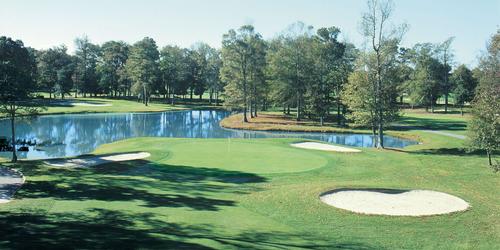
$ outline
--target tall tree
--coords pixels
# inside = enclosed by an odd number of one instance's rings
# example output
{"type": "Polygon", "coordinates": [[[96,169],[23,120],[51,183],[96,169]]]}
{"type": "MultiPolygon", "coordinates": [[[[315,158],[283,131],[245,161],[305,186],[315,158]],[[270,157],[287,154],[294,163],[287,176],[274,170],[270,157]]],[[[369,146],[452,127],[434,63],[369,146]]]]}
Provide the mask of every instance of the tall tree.
{"type": "Polygon", "coordinates": [[[453,61],[453,54],[451,50],[451,45],[455,37],[450,37],[442,43],[437,46],[438,56],[441,63],[443,65],[442,70],[442,85],[441,89],[445,97],[445,113],[449,112],[448,111],[448,101],[450,92],[453,90],[452,81],[449,81],[450,74],[451,70],[451,65],[453,61]]]}
{"type": "Polygon", "coordinates": [[[225,87],[225,105],[243,108],[243,121],[248,123],[247,112],[251,99],[252,81],[256,80],[255,75],[261,72],[265,69],[257,65],[251,64],[261,60],[255,57],[264,57],[266,53],[259,53],[259,44],[262,39],[261,35],[255,32],[254,27],[250,25],[244,25],[236,31],[232,29],[227,33],[223,35],[222,48],[222,57],[223,65],[220,73],[222,78],[227,84],[225,87]]]}
{"type": "Polygon", "coordinates": [[[346,104],[349,108],[350,112],[347,117],[352,121],[354,126],[370,127],[375,139],[377,132],[377,116],[376,112],[377,110],[376,106],[377,104],[373,94],[375,90],[375,86],[373,83],[375,80],[375,74],[367,69],[368,62],[365,61],[370,60],[364,53],[357,60],[355,69],[349,76],[348,82],[344,85],[342,93],[342,102],[346,104]]]}
{"type": "MultiPolygon", "coordinates": [[[[493,35],[484,54],[480,59],[479,67],[479,83],[473,103],[473,116],[468,127],[470,136],[470,146],[475,149],[481,149],[486,151],[488,158],[489,165],[493,167],[492,157],[492,153],[500,149],[500,30],[497,30],[496,34],[493,35]]],[[[500,169],[497,162],[495,171],[500,169]]]]}
{"type": "Polygon", "coordinates": [[[368,11],[363,14],[361,27],[364,35],[371,48],[370,53],[374,54],[375,59],[374,63],[367,68],[372,71],[375,75],[373,98],[375,102],[375,112],[377,119],[378,135],[377,148],[384,148],[384,126],[393,119],[397,112],[398,108],[393,97],[395,90],[391,83],[393,75],[390,70],[396,62],[397,48],[404,33],[406,32],[407,26],[403,24],[395,28],[390,29],[387,27],[389,23],[393,8],[393,1],[379,0],[368,0],[368,11]]]}
{"type": "Polygon", "coordinates": [[[36,66],[34,54],[27,49],[21,41],[15,41],[10,38],[2,36],[0,39],[0,113],[4,113],[9,117],[11,124],[11,138],[13,150],[12,158],[12,162],[17,162],[16,145],[15,122],[16,117],[20,114],[31,114],[36,113],[38,109],[31,100],[31,96],[35,89],[35,81],[34,77],[36,66]]]}
{"type": "Polygon", "coordinates": [[[147,37],[136,43],[131,47],[129,56],[125,66],[133,85],[132,89],[135,94],[138,94],[143,103],[147,106],[152,92],[159,81],[159,53],[155,41],[151,38],[147,37]]]}
{"type": "Polygon", "coordinates": [[[339,126],[342,121],[341,116],[342,102],[341,104],[340,94],[343,84],[349,72],[345,71],[345,67],[342,63],[350,63],[346,60],[343,60],[347,45],[337,40],[341,30],[336,27],[330,27],[328,28],[322,28],[318,29],[313,46],[315,47],[316,59],[315,65],[316,79],[315,81],[311,82],[309,89],[309,98],[311,103],[310,105],[314,113],[319,116],[321,125],[323,125],[323,121],[329,112],[334,96],[337,108],[337,121],[339,126]]]}
{"type": "Polygon", "coordinates": [[[98,45],[92,44],[87,36],[83,36],[83,37],[75,39],[75,46],[76,48],[75,53],[76,59],[75,82],[75,96],[76,98],[79,92],[83,93],[84,97],[88,94],[92,94],[97,95],[99,88],[96,69],[99,56],[100,56],[100,49],[98,45]]]}
{"type": "Polygon", "coordinates": [[[125,64],[127,60],[129,51],[129,46],[125,42],[117,41],[108,41],[101,46],[101,62],[98,67],[100,78],[99,83],[102,90],[115,96],[120,92],[125,94],[129,89],[129,84],[126,77],[123,77],[123,73],[125,69],[125,64]]]}
{"type": "Polygon", "coordinates": [[[434,111],[436,101],[442,93],[443,71],[444,65],[436,58],[435,47],[433,44],[427,43],[415,45],[413,49],[413,55],[412,59],[414,68],[409,80],[406,84],[406,88],[412,105],[424,105],[426,109],[430,108],[433,113],[434,111]]]}
{"type": "Polygon", "coordinates": [[[75,69],[75,59],[71,56],[67,54],[67,48],[63,46],[60,46],[41,51],[38,60],[38,64],[39,80],[42,86],[46,86],[46,88],[49,92],[50,96],[57,94],[63,99],[66,94],[69,94],[73,86],[73,76],[75,69]]]}
{"type": "Polygon", "coordinates": [[[456,104],[460,105],[461,114],[463,115],[463,107],[466,102],[471,102],[474,97],[474,93],[477,85],[477,81],[473,75],[472,71],[464,65],[460,65],[459,67],[455,69],[450,79],[453,83],[454,87],[453,92],[455,101],[455,105],[456,104]]]}
{"type": "Polygon", "coordinates": [[[305,103],[305,95],[308,87],[315,79],[312,73],[315,68],[315,56],[313,52],[313,27],[307,26],[303,23],[298,22],[289,26],[287,30],[271,45],[271,49],[269,53],[268,60],[269,67],[268,72],[271,81],[279,90],[287,101],[287,105],[293,105],[293,101],[297,109],[296,118],[298,121],[302,119],[305,103]]]}

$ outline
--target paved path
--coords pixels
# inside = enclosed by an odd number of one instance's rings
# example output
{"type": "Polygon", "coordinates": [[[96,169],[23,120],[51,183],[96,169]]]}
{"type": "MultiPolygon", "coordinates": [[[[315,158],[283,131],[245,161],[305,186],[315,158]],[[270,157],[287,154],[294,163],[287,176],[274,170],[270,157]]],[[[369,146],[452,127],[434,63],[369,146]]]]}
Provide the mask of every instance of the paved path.
{"type": "Polygon", "coordinates": [[[21,186],[24,182],[25,181],[23,175],[19,172],[8,168],[2,167],[0,167],[0,204],[10,202],[15,193],[21,186]]]}
{"type": "Polygon", "coordinates": [[[464,140],[466,139],[466,136],[457,134],[450,133],[441,131],[431,130],[418,130],[421,131],[429,133],[432,133],[445,136],[451,137],[464,140]]]}

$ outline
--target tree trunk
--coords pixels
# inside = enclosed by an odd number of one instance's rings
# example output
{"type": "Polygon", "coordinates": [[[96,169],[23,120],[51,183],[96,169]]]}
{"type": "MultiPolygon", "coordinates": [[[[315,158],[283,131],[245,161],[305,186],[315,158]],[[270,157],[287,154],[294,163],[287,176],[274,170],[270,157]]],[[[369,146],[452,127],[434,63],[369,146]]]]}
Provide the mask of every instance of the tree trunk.
{"type": "Polygon", "coordinates": [[[341,113],[340,115],[341,111],[341,108],[339,102],[337,102],[337,123],[340,127],[341,123],[341,117],[340,119],[341,113]]]}
{"type": "Polygon", "coordinates": [[[447,113],[448,109],[448,93],[445,93],[445,113],[447,113]]]}
{"type": "Polygon", "coordinates": [[[14,163],[17,162],[16,144],[15,131],[15,115],[13,110],[13,113],[11,115],[11,125],[12,143],[12,148],[13,146],[12,153],[12,160],[10,160],[14,163]]]}
{"type": "Polygon", "coordinates": [[[146,105],[144,106],[148,106],[147,93],[146,87],[144,85],[143,87],[143,103],[146,105]]]}
{"type": "Polygon", "coordinates": [[[257,102],[258,101],[254,100],[254,117],[257,117],[257,102]]]}
{"type": "Polygon", "coordinates": [[[377,148],[382,149],[384,148],[383,133],[383,128],[382,121],[379,121],[378,128],[378,141],[377,148]]]}
{"type": "Polygon", "coordinates": [[[320,116],[320,126],[323,126],[324,124],[324,117],[322,116],[320,116]]]}
{"type": "Polygon", "coordinates": [[[301,120],[300,105],[301,105],[300,98],[300,94],[298,90],[297,92],[297,107],[296,120],[299,121],[301,120]]]}
{"type": "Polygon", "coordinates": [[[492,166],[491,152],[488,150],[487,149],[487,153],[489,164],[489,166],[492,166]]]}

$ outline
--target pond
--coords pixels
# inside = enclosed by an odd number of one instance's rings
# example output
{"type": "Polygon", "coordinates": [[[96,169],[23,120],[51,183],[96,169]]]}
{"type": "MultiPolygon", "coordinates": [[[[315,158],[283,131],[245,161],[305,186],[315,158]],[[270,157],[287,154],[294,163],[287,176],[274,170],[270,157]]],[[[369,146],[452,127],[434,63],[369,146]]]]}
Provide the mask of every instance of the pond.
{"type": "MultiPolygon", "coordinates": [[[[30,118],[18,119],[16,125],[16,137],[23,140],[36,141],[37,146],[30,146],[29,152],[19,152],[19,158],[35,159],[74,156],[91,152],[100,145],[124,139],[135,137],[173,137],[196,138],[299,138],[319,140],[332,143],[360,147],[372,147],[374,142],[372,135],[362,134],[311,133],[293,132],[278,132],[234,130],[225,129],[219,126],[219,121],[231,114],[226,111],[204,110],[190,110],[188,111],[176,111],[152,113],[117,113],[58,115],[47,115],[30,118]]],[[[416,144],[417,142],[385,135],[385,143],[386,147],[402,148],[406,146],[416,144]]],[[[10,137],[10,122],[6,120],[0,120],[0,136],[10,137]]],[[[11,153],[5,152],[0,152],[1,157],[10,157],[11,153]]]]}

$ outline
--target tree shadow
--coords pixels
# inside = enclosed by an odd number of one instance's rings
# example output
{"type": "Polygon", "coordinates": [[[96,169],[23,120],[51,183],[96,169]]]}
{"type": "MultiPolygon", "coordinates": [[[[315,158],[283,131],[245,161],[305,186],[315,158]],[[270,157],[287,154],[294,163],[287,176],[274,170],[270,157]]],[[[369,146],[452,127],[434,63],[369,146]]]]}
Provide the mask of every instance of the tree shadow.
{"type": "Polygon", "coordinates": [[[438,130],[461,131],[465,130],[467,127],[467,123],[464,121],[449,120],[428,118],[412,117],[402,117],[399,121],[405,125],[390,126],[392,130],[405,131],[410,130],[421,129],[438,130]]]}
{"type": "Polygon", "coordinates": [[[258,231],[248,230],[237,233],[233,232],[226,233],[210,224],[201,224],[195,225],[172,223],[151,213],[138,212],[134,213],[104,209],[89,209],[84,212],[76,213],[34,214],[0,212],[0,248],[31,249],[41,248],[46,249],[136,249],[140,248],[155,249],[214,249],[214,244],[217,248],[258,249],[288,249],[292,248],[309,249],[375,249],[363,243],[345,243],[333,238],[323,238],[307,233],[291,233],[274,231],[263,229],[258,231]]]}
{"type": "Polygon", "coordinates": [[[482,150],[473,150],[471,151],[465,148],[436,148],[432,149],[425,149],[413,151],[405,151],[408,153],[413,154],[434,155],[439,155],[458,156],[485,156],[486,154],[487,153],[482,150]]]}
{"type": "Polygon", "coordinates": [[[145,207],[185,207],[195,210],[216,211],[225,206],[235,206],[235,201],[216,198],[211,197],[218,193],[244,194],[250,191],[240,187],[238,184],[266,182],[266,178],[250,173],[210,168],[204,168],[151,163],[145,160],[138,160],[126,162],[105,164],[94,167],[73,169],[74,168],[55,168],[39,166],[35,164],[23,167],[24,175],[31,176],[18,192],[18,198],[50,198],[61,200],[83,201],[88,200],[111,201],[141,201],[145,207]]]}

